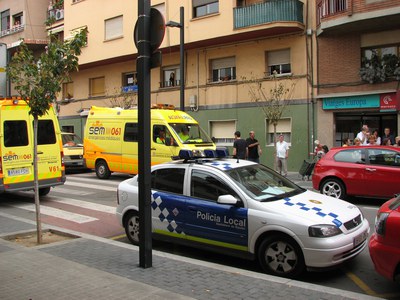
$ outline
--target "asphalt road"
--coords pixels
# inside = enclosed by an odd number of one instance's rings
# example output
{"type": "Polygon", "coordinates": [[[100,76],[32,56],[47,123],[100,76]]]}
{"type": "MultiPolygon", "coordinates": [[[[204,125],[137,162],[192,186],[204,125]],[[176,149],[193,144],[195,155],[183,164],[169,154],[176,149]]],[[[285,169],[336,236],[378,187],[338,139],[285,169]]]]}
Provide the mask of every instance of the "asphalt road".
{"type": "MultiPolygon", "coordinates": [[[[130,177],[124,174],[115,174],[108,180],[98,180],[94,172],[68,174],[66,184],[52,189],[48,196],[42,198],[41,202],[42,222],[64,228],[117,240],[125,243],[129,243],[124,233],[124,229],[119,226],[114,214],[116,203],[116,190],[119,182],[130,177]]],[[[308,272],[300,280],[306,282],[317,284],[389,299],[400,299],[400,286],[385,279],[375,272],[367,248],[357,258],[333,270],[318,272],[308,272]]],[[[254,271],[261,271],[257,263],[199,250],[192,248],[165,243],[153,242],[154,249],[199,259],[254,271]]],[[[0,208],[2,212],[15,216],[32,220],[35,218],[33,193],[27,192],[0,195],[0,208]]],[[[385,201],[354,199],[348,199],[359,206],[370,223],[372,232],[377,209],[385,201]]],[[[307,188],[311,188],[311,183],[292,175],[293,179],[300,185],[307,188]]]]}

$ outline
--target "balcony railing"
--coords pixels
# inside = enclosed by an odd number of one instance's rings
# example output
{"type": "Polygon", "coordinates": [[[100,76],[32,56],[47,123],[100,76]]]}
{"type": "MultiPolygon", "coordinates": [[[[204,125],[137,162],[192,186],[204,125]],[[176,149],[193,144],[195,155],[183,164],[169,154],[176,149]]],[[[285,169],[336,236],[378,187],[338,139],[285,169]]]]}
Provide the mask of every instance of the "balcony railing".
{"type": "Polygon", "coordinates": [[[234,28],[237,29],[257,25],[275,22],[298,22],[303,23],[303,2],[296,0],[270,0],[268,1],[247,6],[234,8],[234,28]]]}
{"type": "Polygon", "coordinates": [[[348,0],[319,0],[317,3],[317,25],[319,25],[322,19],[326,17],[332,16],[347,11],[348,7],[348,0]]]}
{"type": "Polygon", "coordinates": [[[25,27],[25,25],[23,24],[19,25],[12,26],[10,29],[2,30],[0,33],[0,37],[1,37],[12,34],[23,31],[25,27]]]}

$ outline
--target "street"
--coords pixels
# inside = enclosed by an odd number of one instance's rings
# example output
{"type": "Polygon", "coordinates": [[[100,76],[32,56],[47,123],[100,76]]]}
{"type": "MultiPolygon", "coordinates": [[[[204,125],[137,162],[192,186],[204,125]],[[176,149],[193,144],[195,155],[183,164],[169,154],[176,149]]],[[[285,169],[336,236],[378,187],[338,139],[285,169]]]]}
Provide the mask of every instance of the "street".
{"type": "MultiPolygon", "coordinates": [[[[98,180],[94,172],[68,174],[65,185],[56,187],[45,197],[41,197],[41,210],[43,223],[93,235],[109,238],[125,243],[129,243],[124,233],[124,229],[120,227],[114,214],[116,205],[116,191],[118,183],[130,176],[122,174],[113,174],[109,180],[98,180]]],[[[336,269],[322,272],[309,272],[300,280],[302,281],[388,299],[398,299],[400,295],[400,287],[377,274],[374,269],[367,248],[357,258],[336,269]]],[[[213,253],[200,252],[196,249],[156,242],[152,244],[154,249],[175,254],[253,271],[261,271],[256,262],[251,262],[213,253]]],[[[34,196],[32,192],[20,192],[13,194],[4,194],[0,196],[0,209],[3,214],[25,219],[35,220],[34,196]]],[[[369,220],[372,233],[377,209],[384,201],[370,200],[350,199],[350,201],[358,205],[362,210],[365,217],[369,220]]],[[[296,183],[305,187],[310,187],[310,182],[300,180],[296,183]]]]}

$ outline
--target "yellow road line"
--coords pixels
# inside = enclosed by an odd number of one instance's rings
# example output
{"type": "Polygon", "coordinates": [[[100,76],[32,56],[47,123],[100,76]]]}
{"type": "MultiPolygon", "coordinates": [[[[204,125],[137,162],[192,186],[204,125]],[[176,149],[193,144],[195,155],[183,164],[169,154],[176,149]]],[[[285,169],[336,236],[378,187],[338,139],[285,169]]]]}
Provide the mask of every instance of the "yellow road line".
{"type": "Polygon", "coordinates": [[[120,235],[111,237],[108,239],[115,240],[126,237],[126,234],[122,234],[120,235]]]}
{"type": "Polygon", "coordinates": [[[365,283],[357,276],[353,273],[349,272],[346,272],[346,276],[350,278],[360,289],[364,291],[365,294],[372,296],[379,297],[379,295],[374,291],[365,283]]]}

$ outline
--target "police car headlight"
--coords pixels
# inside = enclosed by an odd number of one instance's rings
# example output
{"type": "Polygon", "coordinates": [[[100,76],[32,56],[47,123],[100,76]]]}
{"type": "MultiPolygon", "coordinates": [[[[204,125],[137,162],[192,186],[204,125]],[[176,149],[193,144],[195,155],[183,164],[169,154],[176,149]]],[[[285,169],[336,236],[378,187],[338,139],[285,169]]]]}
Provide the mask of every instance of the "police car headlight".
{"type": "Polygon", "coordinates": [[[322,225],[318,225],[310,226],[308,230],[310,238],[311,237],[316,237],[321,238],[330,237],[341,234],[342,232],[339,228],[334,225],[324,224],[320,224],[322,225]]]}

